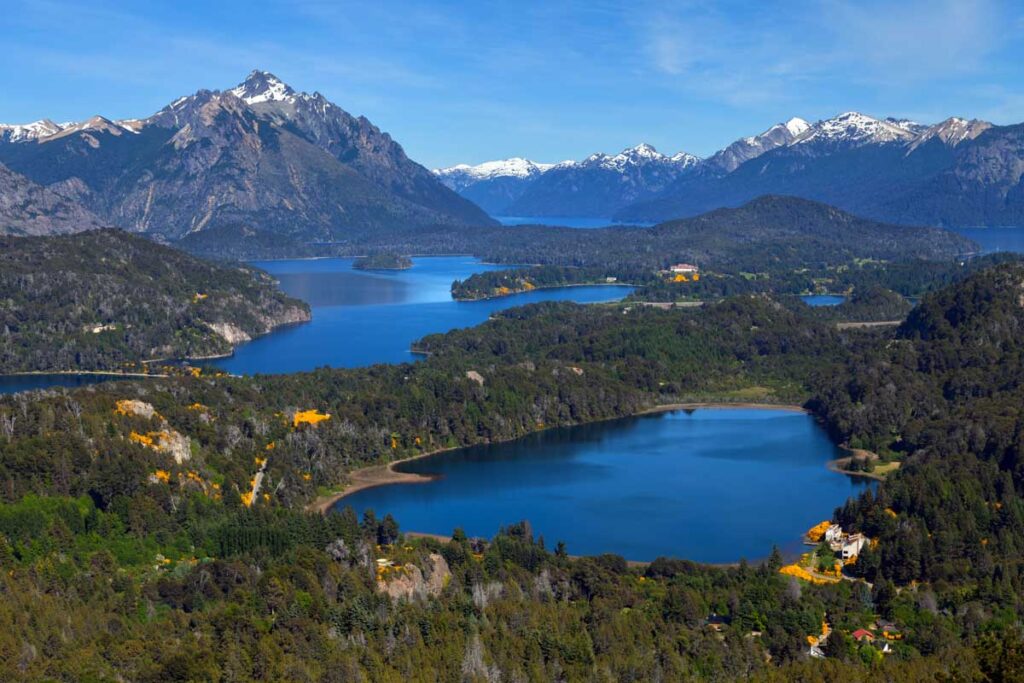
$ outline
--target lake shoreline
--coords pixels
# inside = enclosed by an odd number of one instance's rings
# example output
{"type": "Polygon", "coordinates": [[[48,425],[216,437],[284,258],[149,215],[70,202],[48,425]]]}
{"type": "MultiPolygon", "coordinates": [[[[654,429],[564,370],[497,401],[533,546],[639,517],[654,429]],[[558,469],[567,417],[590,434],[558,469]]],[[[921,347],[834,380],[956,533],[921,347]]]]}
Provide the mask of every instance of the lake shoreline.
{"type": "MultiPolygon", "coordinates": [[[[411,531],[401,532],[405,537],[416,539],[429,539],[444,544],[451,542],[453,538],[449,535],[411,531]]],[[[694,562],[698,566],[722,569],[739,567],[740,562],[717,563],[694,562]]],[[[641,560],[633,560],[625,559],[626,563],[628,567],[638,569],[645,569],[652,564],[653,561],[641,560]]],[[[569,554],[565,556],[573,560],[578,560],[596,556],[590,555],[577,555],[569,554]]],[[[756,566],[759,565],[763,560],[751,563],[756,566]]]]}
{"type": "MultiPolygon", "coordinates": [[[[577,287],[627,287],[635,289],[640,286],[634,284],[621,282],[591,282],[587,283],[574,283],[558,285],[537,286],[530,289],[523,289],[513,290],[505,294],[493,294],[479,297],[469,298],[458,298],[453,295],[451,300],[462,303],[468,303],[498,300],[530,292],[555,290],[572,288],[577,287]]],[[[611,300],[600,302],[590,302],[593,303],[606,303],[614,301],[622,301],[622,299],[609,299],[611,300]]]]}
{"type": "Polygon", "coordinates": [[[119,377],[146,378],[167,378],[171,375],[150,373],[107,371],[83,370],[40,370],[36,371],[24,371],[5,373],[0,373],[0,377],[48,376],[96,376],[119,377]]]}
{"type": "Polygon", "coordinates": [[[880,474],[874,472],[846,470],[845,467],[858,457],[863,457],[870,461],[875,461],[880,458],[876,453],[863,449],[855,449],[841,446],[842,449],[850,453],[850,455],[828,461],[825,466],[831,471],[849,476],[862,478],[880,482],[886,479],[890,471],[895,471],[899,466],[899,462],[896,462],[893,469],[880,474]]]}
{"type": "MultiPolygon", "coordinates": [[[[410,484],[425,483],[437,479],[431,476],[395,471],[394,466],[470,446],[455,446],[442,448],[380,464],[371,465],[359,468],[349,473],[350,482],[339,490],[330,494],[318,497],[307,506],[307,510],[326,514],[342,499],[363,490],[391,484],[410,484]]],[[[670,412],[708,408],[728,408],[770,410],[781,410],[806,414],[811,412],[797,405],[750,402],[720,402],[697,402],[668,404],[657,406],[619,417],[607,418],[611,420],[670,412]]],[[[539,430],[505,441],[509,442],[545,430],[539,430]]]]}

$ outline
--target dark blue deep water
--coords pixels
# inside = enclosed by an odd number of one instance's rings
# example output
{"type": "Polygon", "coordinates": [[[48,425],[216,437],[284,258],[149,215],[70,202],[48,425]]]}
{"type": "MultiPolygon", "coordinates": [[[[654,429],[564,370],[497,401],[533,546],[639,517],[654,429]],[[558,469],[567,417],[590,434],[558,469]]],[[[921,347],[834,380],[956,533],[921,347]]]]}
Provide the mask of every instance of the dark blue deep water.
{"type": "Polygon", "coordinates": [[[359,513],[370,507],[380,516],[391,512],[407,530],[447,535],[460,526],[471,536],[490,537],[503,525],[527,519],[551,548],[561,539],[572,554],[618,553],[633,561],[673,556],[714,563],[765,557],[775,543],[786,552],[798,551],[800,535],[868,484],[828,470],[824,463],[841,455],[812,417],[796,411],[725,408],[665,413],[542,432],[513,442],[456,450],[397,465],[401,471],[440,475],[439,479],[419,484],[395,484],[360,491],[338,502],[339,507],[350,505],[359,513]]]}
{"type": "Polygon", "coordinates": [[[466,278],[473,273],[509,267],[486,265],[471,257],[415,258],[413,267],[403,271],[353,271],[351,259],[331,259],[258,262],[254,264],[278,278],[284,291],[311,304],[313,319],[310,323],[282,329],[236,348],[234,356],[215,362],[220,367],[235,374],[286,373],[313,369],[321,366],[354,367],[415,360],[410,344],[426,335],[481,324],[495,311],[539,301],[568,300],[585,303],[615,300],[626,296],[632,289],[619,286],[600,286],[542,290],[485,301],[457,302],[450,297],[451,281],[466,278]]]}

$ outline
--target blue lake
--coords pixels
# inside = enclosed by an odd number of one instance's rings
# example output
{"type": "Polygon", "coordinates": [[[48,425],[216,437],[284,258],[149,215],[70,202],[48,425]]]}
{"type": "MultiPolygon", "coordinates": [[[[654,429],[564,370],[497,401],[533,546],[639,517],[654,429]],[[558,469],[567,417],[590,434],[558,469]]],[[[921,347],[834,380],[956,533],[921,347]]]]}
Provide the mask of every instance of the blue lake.
{"type": "Polygon", "coordinates": [[[583,229],[590,229],[621,225],[648,227],[655,224],[642,222],[620,223],[609,218],[599,217],[569,217],[547,216],[493,216],[494,219],[507,226],[528,225],[540,225],[556,227],[565,227],[583,229]]]}
{"type": "Polygon", "coordinates": [[[286,373],[313,369],[321,366],[352,367],[416,360],[409,346],[425,335],[481,324],[498,310],[540,301],[565,300],[587,303],[616,300],[627,295],[632,289],[620,286],[599,286],[541,290],[485,301],[459,302],[452,299],[449,289],[453,280],[464,279],[475,272],[505,268],[484,264],[472,257],[432,257],[415,259],[412,269],[398,271],[354,271],[351,259],[329,259],[255,262],[280,280],[282,290],[311,304],[313,317],[312,322],[283,329],[238,347],[232,357],[215,361],[215,365],[235,374],[286,373]]]}
{"type": "MultiPolygon", "coordinates": [[[[975,241],[981,246],[983,253],[1006,251],[1024,253],[1024,227],[1005,227],[990,228],[980,227],[954,228],[950,229],[975,241]]],[[[592,229],[623,224],[606,217],[521,216],[492,216],[501,223],[508,226],[531,225],[559,226],[582,229],[592,229]]],[[[655,223],[638,222],[629,224],[650,227],[655,223]]]]}
{"type": "Polygon", "coordinates": [[[798,411],[722,408],[657,414],[542,432],[513,442],[455,450],[397,465],[397,470],[440,476],[425,483],[388,485],[360,491],[340,501],[335,508],[351,505],[359,513],[370,507],[380,516],[391,512],[407,530],[447,535],[460,526],[471,536],[490,537],[502,526],[526,519],[551,548],[561,539],[571,554],[617,553],[634,560],[650,560],[662,555],[715,563],[765,557],[776,544],[786,553],[799,551],[801,534],[869,484],[826,469],[825,462],[841,455],[812,417],[798,411]]]}
{"type": "Polygon", "coordinates": [[[974,228],[958,228],[954,231],[978,243],[982,248],[983,253],[989,253],[1005,251],[1011,252],[1024,253],[1024,227],[1000,227],[992,228],[976,227],[974,228]]]}
{"type": "Polygon", "coordinates": [[[810,306],[814,307],[825,306],[835,306],[844,302],[846,297],[834,295],[807,295],[800,298],[810,306]]]}
{"type": "MultiPolygon", "coordinates": [[[[353,259],[319,259],[268,261],[254,263],[278,278],[284,291],[311,304],[313,319],[310,323],[283,328],[238,347],[234,355],[212,363],[233,374],[273,374],[311,370],[321,366],[352,367],[416,360],[409,348],[413,342],[429,334],[478,325],[499,310],[541,301],[560,300],[590,303],[618,300],[632,291],[631,287],[608,285],[539,290],[485,301],[459,303],[450,297],[451,281],[468,278],[473,273],[510,267],[485,264],[469,256],[415,258],[413,268],[401,271],[359,271],[352,268],[353,259]]],[[[37,375],[29,376],[0,376],[0,394],[56,386],[76,386],[111,379],[103,376],[72,375],[37,375]]]]}
{"type": "Polygon", "coordinates": [[[0,394],[13,393],[24,391],[50,388],[59,386],[68,387],[79,387],[109,381],[117,381],[125,378],[102,375],[77,375],[55,374],[43,374],[39,375],[14,375],[0,376],[0,394]]]}

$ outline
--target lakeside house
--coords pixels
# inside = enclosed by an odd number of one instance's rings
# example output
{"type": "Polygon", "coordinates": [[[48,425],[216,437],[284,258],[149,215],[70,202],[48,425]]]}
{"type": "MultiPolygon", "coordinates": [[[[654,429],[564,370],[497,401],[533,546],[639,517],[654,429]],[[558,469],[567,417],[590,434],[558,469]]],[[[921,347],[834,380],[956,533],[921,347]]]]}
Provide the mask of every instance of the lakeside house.
{"type": "Polygon", "coordinates": [[[844,561],[852,559],[858,556],[864,545],[868,542],[866,537],[860,533],[855,533],[847,536],[841,543],[841,556],[844,561]]]}
{"type": "Polygon", "coordinates": [[[669,271],[674,274],[683,274],[687,275],[700,272],[698,266],[691,264],[683,263],[679,263],[670,266],[669,271]]]}

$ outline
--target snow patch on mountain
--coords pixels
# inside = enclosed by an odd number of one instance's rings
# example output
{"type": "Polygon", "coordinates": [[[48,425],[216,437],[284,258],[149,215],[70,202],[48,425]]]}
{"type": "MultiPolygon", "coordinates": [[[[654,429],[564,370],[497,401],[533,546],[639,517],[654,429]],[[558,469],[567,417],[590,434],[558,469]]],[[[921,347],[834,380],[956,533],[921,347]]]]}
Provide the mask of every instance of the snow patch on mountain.
{"type": "Polygon", "coordinates": [[[671,156],[664,155],[656,150],[653,146],[646,143],[642,143],[634,147],[628,148],[615,155],[610,155],[603,153],[595,153],[580,162],[564,162],[557,167],[576,166],[582,168],[592,168],[597,167],[621,172],[629,167],[642,166],[651,163],[670,165],[683,169],[689,168],[700,163],[700,158],[686,152],[679,152],[671,156]]]}
{"type": "Polygon", "coordinates": [[[453,176],[461,176],[481,180],[485,180],[500,177],[529,178],[540,174],[552,168],[556,164],[540,163],[519,157],[513,157],[508,159],[484,162],[476,165],[461,164],[451,167],[432,170],[436,175],[442,178],[453,176]]]}
{"type": "Polygon", "coordinates": [[[26,124],[0,124],[0,141],[9,142],[23,142],[40,139],[60,132],[64,127],[48,119],[42,119],[26,124]]]}
{"type": "Polygon", "coordinates": [[[267,102],[294,102],[297,96],[294,90],[289,86],[272,74],[264,71],[253,70],[243,83],[228,91],[232,94],[251,105],[267,102]]]}
{"type": "Polygon", "coordinates": [[[810,124],[804,119],[798,117],[794,117],[782,124],[793,137],[796,137],[802,134],[810,128],[810,124]]]}
{"type": "Polygon", "coordinates": [[[881,120],[856,112],[852,111],[843,113],[835,117],[820,121],[812,125],[791,144],[805,144],[813,142],[844,143],[859,145],[875,143],[900,142],[908,142],[914,138],[913,126],[920,125],[910,121],[894,120],[881,120]]]}

